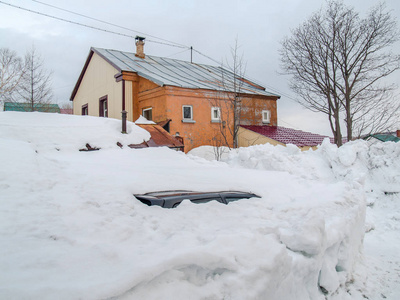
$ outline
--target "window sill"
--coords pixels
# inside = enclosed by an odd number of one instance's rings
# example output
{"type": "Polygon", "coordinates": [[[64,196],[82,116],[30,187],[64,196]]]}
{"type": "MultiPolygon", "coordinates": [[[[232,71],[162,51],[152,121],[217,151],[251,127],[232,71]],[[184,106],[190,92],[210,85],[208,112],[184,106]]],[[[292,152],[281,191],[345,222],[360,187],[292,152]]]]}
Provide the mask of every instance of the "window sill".
{"type": "Polygon", "coordinates": [[[211,123],[221,123],[221,120],[211,120],[211,123]]]}
{"type": "Polygon", "coordinates": [[[182,123],[196,123],[196,121],[194,120],[184,119],[183,118],[182,123]]]}

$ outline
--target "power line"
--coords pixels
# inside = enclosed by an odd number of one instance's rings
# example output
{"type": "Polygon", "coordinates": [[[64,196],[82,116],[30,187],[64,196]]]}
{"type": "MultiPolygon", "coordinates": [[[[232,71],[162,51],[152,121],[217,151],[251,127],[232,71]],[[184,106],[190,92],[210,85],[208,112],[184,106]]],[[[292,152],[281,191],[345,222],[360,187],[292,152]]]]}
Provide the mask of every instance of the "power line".
{"type": "Polygon", "coordinates": [[[190,48],[188,49],[186,49],[182,51],[180,51],[176,53],[172,54],[166,57],[169,58],[173,56],[177,55],[190,50],[190,48]]]}
{"type": "MultiPolygon", "coordinates": [[[[173,56],[191,49],[195,52],[219,65],[223,65],[221,61],[218,61],[207,55],[191,47],[164,39],[125,27],[121,26],[82,14],[65,9],[49,4],[36,0],[32,0],[32,1],[63,11],[83,17],[116,27],[134,32],[152,37],[166,42],[150,40],[146,39],[147,42],[151,42],[180,48],[184,48],[186,50],[170,55],[173,56]]],[[[131,35],[105,29],[100,28],[93,26],[62,18],[54,16],[37,11],[0,1],[0,3],[22,10],[54,19],[65,22],[92,29],[126,37],[133,38],[137,37],[131,35]]],[[[265,84],[262,83],[259,85],[264,86],[273,91],[278,93],[295,102],[299,102],[291,96],[265,84]]],[[[251,79],[252,81],[256,82],[255,80],[251,79]]]]}
{"type": "Polygon", "coordinates": [[[194,51],[199,54],[205,57],[218,64],[219,65],[223,64],[221,62],[214,59],[209,56],[208,56],[193,48],[193,52],[194,51]]]}
{"type": "Polygon", "coordinates": [[[300,130],[298,127],[285,121],[280,117],[279,120],[279,122],[282,122],[296,129],[296,130],[300,130]]]}
{"type": "Polygon", "coordinates": [[[31,0],[34,2],[47,6],[66,12],[83,17],[89,19],[106,24],[119,28],[127,30],[133,32],[141,34],[147,36],[155,38],[162,41],[174,44],[182,47],[189,48],[191,48],[190,47],[171,41],[161,38],[145,33],[135,30],[122,26],[92,17],[79,13],[69,10],[62,8],[43,2],[35,0],[31,0]]]}
{"type": "MultiPolygon", "coordinates": [[[[270,90],[291,100],[298,103],[298,100],[297,100],[290,95],[286,93],[282,92],[277,89],[253,79],[248,76],[245,77],[249,78],[252,81],[256,83],[269,89],[270,90]]],[[[218,65],[222,65],[222,63],[204,54],[197,50],[193,49],[195,52],[205,57],[218,64],[218,65]]]]}
{"type": "MultiPolygon", "coordinates": [[[[135,38],[137,36],[134,36],[122,33],[104,29],[89,25],[73,21],[58,17],[50,15],[40,12],[25,8],[1,1],[0,2],[2,4],[3,4],[16,8],[33,13],[44,16],[61,21],[81,26],[96,30],[105,32],[113,34],[127,37],[131,38],[135,38]]],[[[167,45],[180,48],[190,48],[188,47],[165,43],[151,40],[146,41],[150,42],[167,45]]]]}

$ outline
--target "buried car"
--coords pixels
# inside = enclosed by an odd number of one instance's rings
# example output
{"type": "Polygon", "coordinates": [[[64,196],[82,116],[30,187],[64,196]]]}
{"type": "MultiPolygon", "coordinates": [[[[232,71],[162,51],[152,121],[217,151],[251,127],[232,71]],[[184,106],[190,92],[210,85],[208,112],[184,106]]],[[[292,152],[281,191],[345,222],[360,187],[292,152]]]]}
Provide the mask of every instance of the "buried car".
{"type": "Polygon", "coordinates": [[[140,195],[133,195],[143,203],[150,206],[157,205],[166,208],[173,208],[177,206],[184,200],[189,200],[194,203],[204,203],[212,201],[217,201],[224,204],[242,199],[257,198],[261,197],[252,193],[236,191],[210,192],[202,192],[188,191],[176,190],[174,191],[168,191],[152,192],[140,195]]]}

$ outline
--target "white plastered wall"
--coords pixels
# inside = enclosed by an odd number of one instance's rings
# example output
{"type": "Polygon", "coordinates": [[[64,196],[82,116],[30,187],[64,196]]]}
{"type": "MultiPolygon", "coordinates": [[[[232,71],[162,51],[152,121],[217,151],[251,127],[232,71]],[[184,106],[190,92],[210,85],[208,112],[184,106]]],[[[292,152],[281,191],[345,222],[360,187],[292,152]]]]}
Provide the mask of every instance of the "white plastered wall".
{"type": "Polygon", "coordinates": [[[74,114],[81,115],[83,105],[88,104],[88,111],[90,116],[99,116],[99,99],[104,96],[107,96],[108,104],[108,117],[112,118],[121,119],[122,103],[122,82],[116,82],[114,76],[119,71],[98,55],[94,53],[87,68],[73,102],[74,114]]]}
{"type": "Polygon", "coordinates": [[[241,147],[246,147],[256,145],[264,144],[268,143],[274,145],[280,145],[285,146],[285,144],[279,142],[252,131],[241,127],[239,127],[238,138],[238,146],[241,147]]]}

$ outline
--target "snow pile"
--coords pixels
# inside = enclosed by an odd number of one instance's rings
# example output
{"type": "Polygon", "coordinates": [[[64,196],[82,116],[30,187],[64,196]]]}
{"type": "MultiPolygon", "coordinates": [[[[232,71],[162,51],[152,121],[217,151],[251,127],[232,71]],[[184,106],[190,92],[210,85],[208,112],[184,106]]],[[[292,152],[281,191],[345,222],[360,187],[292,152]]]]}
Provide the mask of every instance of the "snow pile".
{"type": "Polygon", "coordinates": [[[18,140],[23,143],[29,143],[36,151],[47,150],[73,150],[85,148],[87,143],[94,148],[118,148],[117,141],[123,145],[134,144],[139,144],[150,139],[150,133],[131,122],[127,122],[127,134],[121,134],[122,125],[120,120],[87,116],[81,116],[34,112],[30,113],[20,112],[2,112],[0,119],[0,138],[5,139],[4,144],[14,140],[18,140]]]}
{"type": "MultiPolygon", "coordinates": [[[[365,256],[359,263],[353,273],[355,281],[353,285],[347,285],[348,293],[352,294],[354,299],[362,298],[377,299],[383,298],[392,299],[400,299],[400,261],[398,253],[400,253],[400,188],[400,143],[386,142],[372,145],[367,142],[361,141],[350,142],[339,148],[325,141],[315,152],[311,150],[303,152],[293,145],[283,146],[262,145],[233,150],[221,160],[233,167],[285,172],[307,179],[322,182],[337,182],[358,183],[363,186],[361,193],[365,195],[368,205],[367,212],[365,244],[365,256]]],[[[213,147],[203,147],[192,150],[190,153],[212,160],[213,147]]],[[[337,299],[343,299],[336,295],[337,299]]]]}
{"type": "MultiPolygon", "coordinates": [[[[111,119],[29,113],[0,113],[0,243],[0,299],[239,299],[355,299],[347,292],[360,259],[364,233],[365,203],[363,176],[335,171],[323,154],[297,153],[294,148],[251,148],[232,154],[227,162],[215,162],[163,148],[133,149],[115,147],[117,140],[123,144],[138,143],[147,138],[147,134],[130,122],[128,135],[119,134],[120,122],[111,119]],[[213,203],[198,205],[185,201],[174,210],[147,206],[136,200],[132,194],[171,189],[181,189],[205,191],[238,190],[253,192],[262,197],[233,202],[228,205],[213,203]],[[88,142],[101,151],[81,152],[77,150],[88,142]],[[334,176],[346,178],[350,176],[355,180],[339,180],[334,176]],[[269,152],[273,159],[262,153],[269,152]]],[[[354,161],[349,151],[346,164],[353,165],[358,162],[358,155],[354,161]]],[[[324,153],[335,153],[328,146],[324,153]]]]}
{"type": "MultiPolygon", "coordinates": [[[[280,171],[285,171],[303,178],[330,181],[338,181],[342,180],[350,182],[358,181],[364,184],[366,191],[373,191],[391,193],[396,192],[400,192],[400,148],[400,144],[391,142],[370,145],[366,142],[361,140],[350,142],[339,148],[326,140],[316,151],[311,150],[303,152],[293,145],[284,146],[261,145],[233,150],[226,156],[222,160],[230,165],[261,170],[280,171]]],[[[205,149],[206,154],[210,149],[205,149]]],[[[207,155],[208,160],[211,155],[207,155]]]]}

